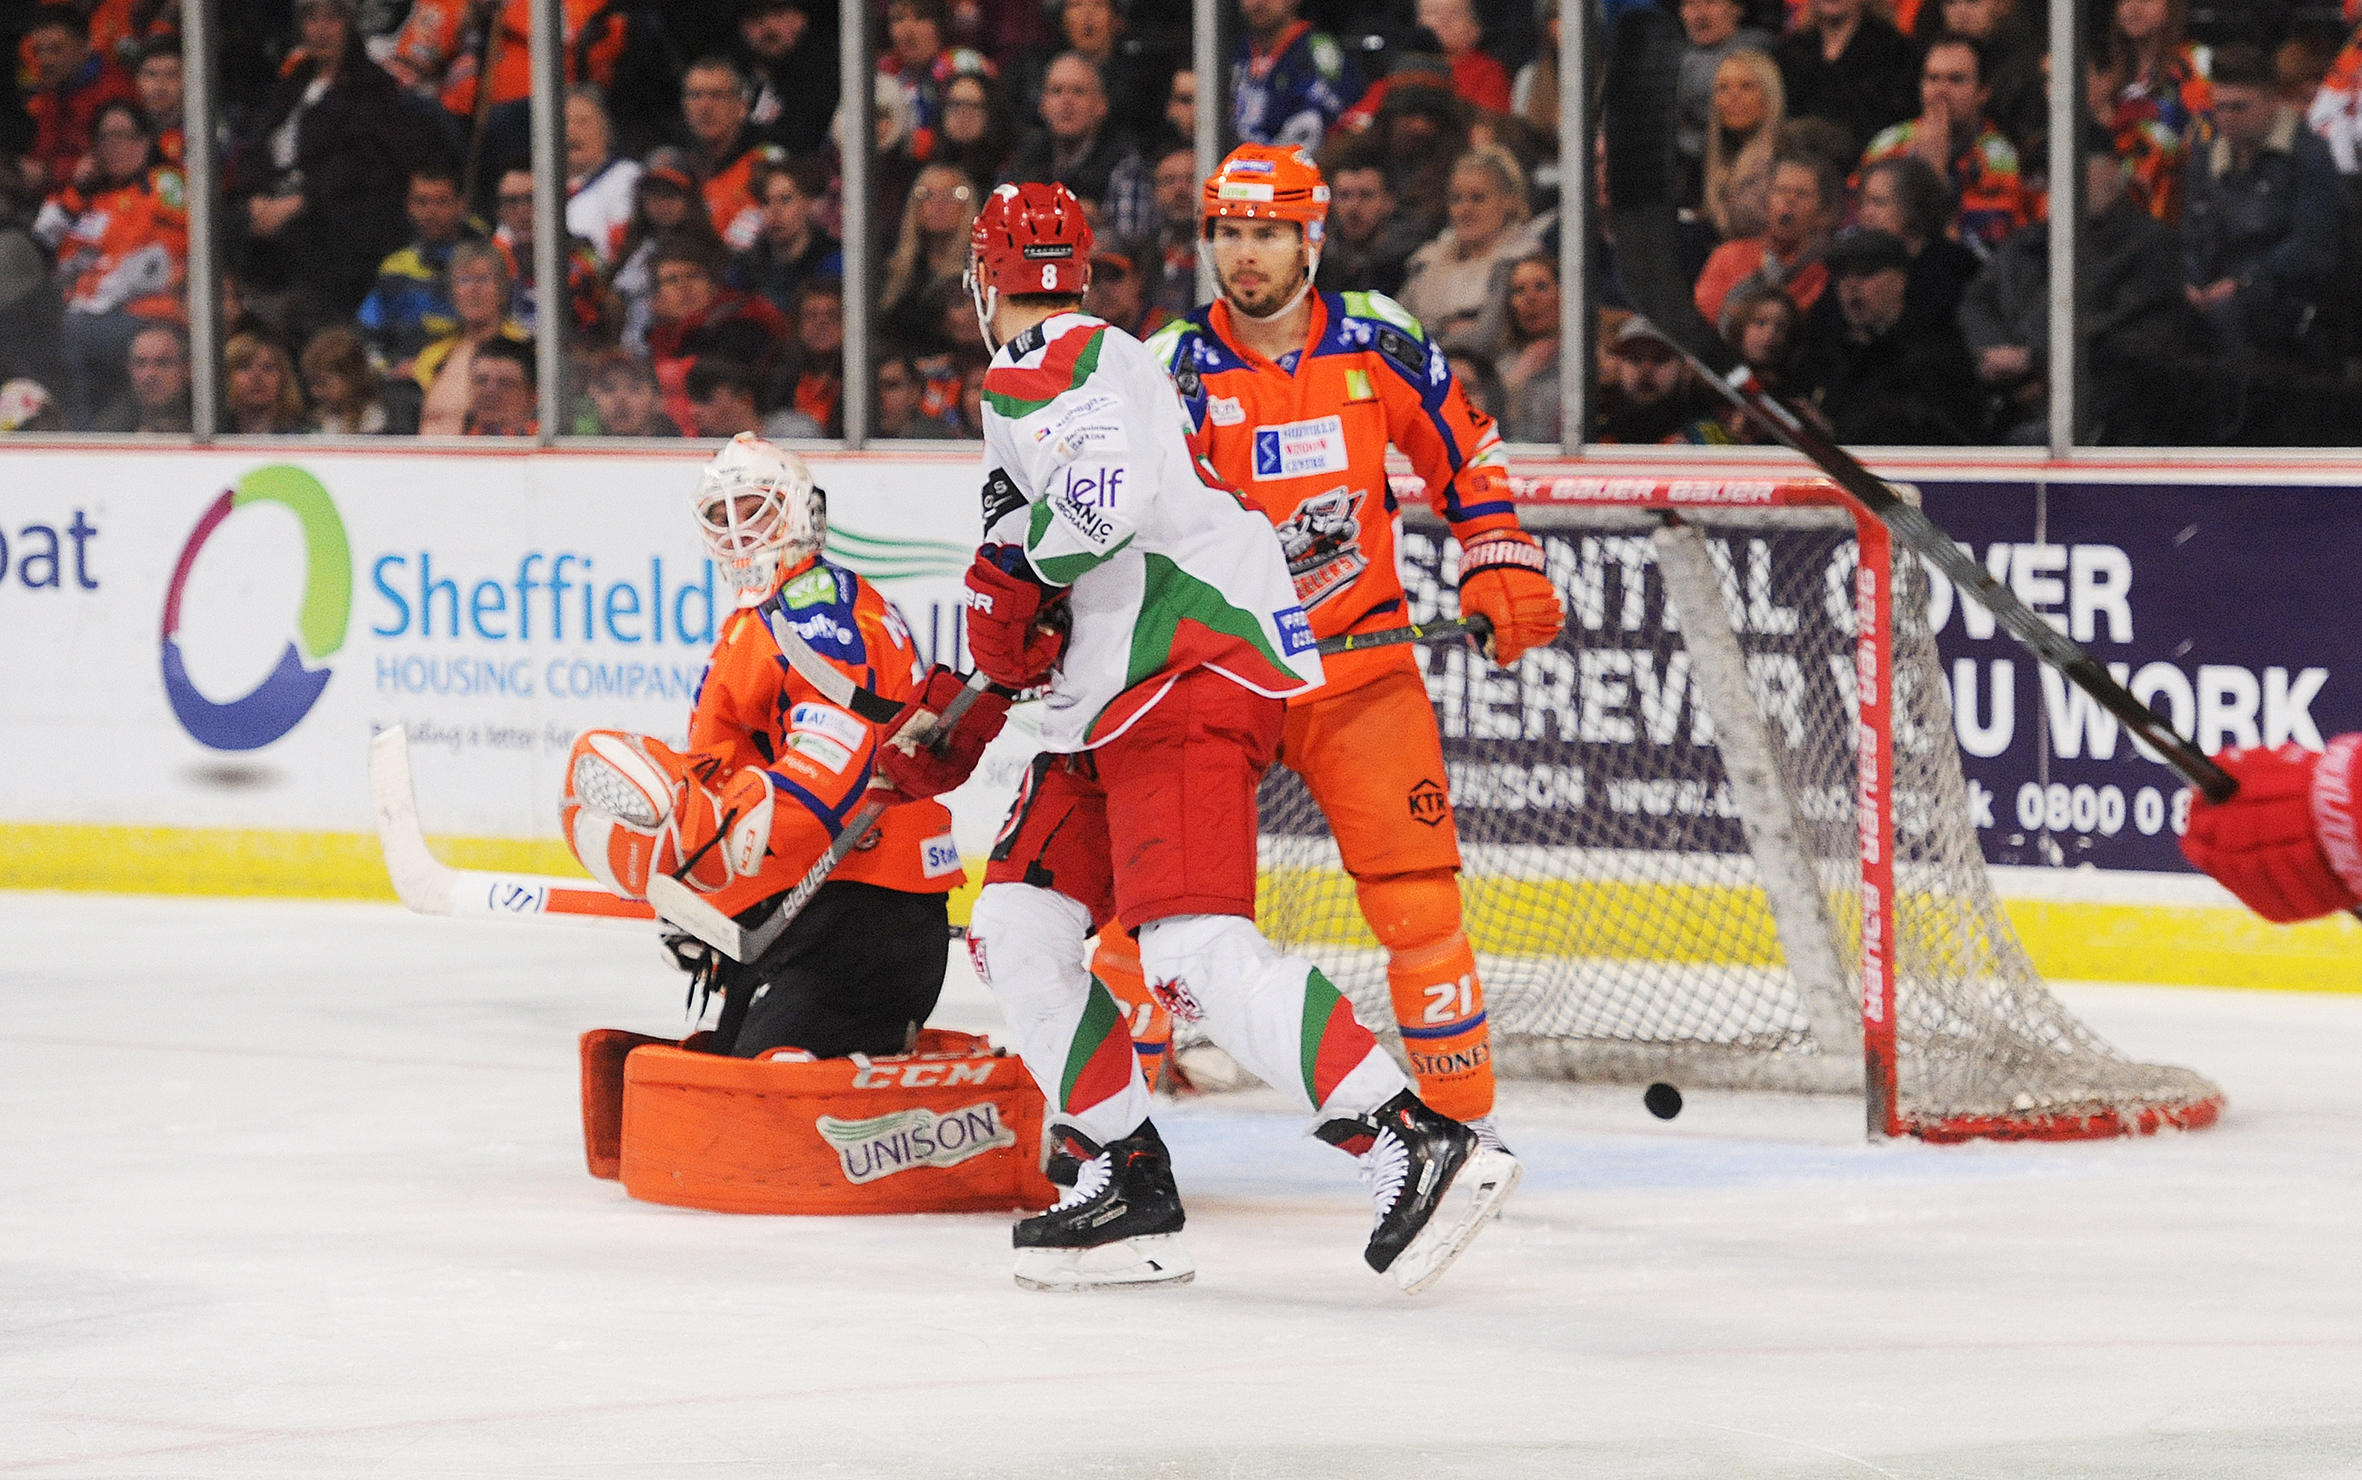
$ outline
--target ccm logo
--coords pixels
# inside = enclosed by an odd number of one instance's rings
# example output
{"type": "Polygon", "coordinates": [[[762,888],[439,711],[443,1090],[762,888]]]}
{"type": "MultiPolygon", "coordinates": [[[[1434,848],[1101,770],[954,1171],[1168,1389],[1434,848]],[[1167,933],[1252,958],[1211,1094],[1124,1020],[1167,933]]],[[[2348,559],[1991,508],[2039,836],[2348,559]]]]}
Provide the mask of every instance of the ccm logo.
{"type": "Polygon", "coordinates": [[[998,1060],[983,1059],[970,1062],[888,1064],[867,1064],[858,1069],[851,1087],[859,1089],[950,1087],[966,1084],[983,1085],[990,1081],[998,1060]]]}

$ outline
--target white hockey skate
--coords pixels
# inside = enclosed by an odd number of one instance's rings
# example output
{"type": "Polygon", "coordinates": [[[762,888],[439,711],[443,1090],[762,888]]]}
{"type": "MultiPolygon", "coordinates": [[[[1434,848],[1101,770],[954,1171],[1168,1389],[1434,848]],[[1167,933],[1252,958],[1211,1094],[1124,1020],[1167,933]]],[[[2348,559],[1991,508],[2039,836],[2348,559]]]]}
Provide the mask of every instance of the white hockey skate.
{"type": "Polygon", "coordinates": [[[1172,1178],[1169,1155],[1153,1125],[1146,1121],[1131,1135],[1101,1147],[1069,1128],[1062,1128],[1053,1161],[1053,1180],[1070,1173],[1073,1181],[1060,1201],[1044,1214],[1018,1222],[1011,1236],[1018,1253],[1013,1277],[1021,1288],[1050,1291],[1072,1291],[1184,1284],[1194,1280],[1195,1266],[1178,1236],[1186,1219],[1172,1178]]]}

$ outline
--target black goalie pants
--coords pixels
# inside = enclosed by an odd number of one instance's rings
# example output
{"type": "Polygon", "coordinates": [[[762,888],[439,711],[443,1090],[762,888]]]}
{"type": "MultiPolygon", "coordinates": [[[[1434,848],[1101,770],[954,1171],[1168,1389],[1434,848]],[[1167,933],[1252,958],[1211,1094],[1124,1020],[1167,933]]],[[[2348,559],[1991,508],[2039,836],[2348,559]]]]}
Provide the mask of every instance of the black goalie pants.
{"type": "MultiPolygon", "coordinates": [[[[715,1036],[714,1051],[748,1058],[785,1045],[802,1048],[821,1058],[904,1053],[935,1007],[943,985],[950,944],[946,894],[914,894],[856,882],[832,882],[824,885],[771,950],[754,963],[726,963],[721,979],[726,1002],[715,1036]]],[[[776,899],[742,914],[741,923],[750,925],[768,916],[776,899]]]]}

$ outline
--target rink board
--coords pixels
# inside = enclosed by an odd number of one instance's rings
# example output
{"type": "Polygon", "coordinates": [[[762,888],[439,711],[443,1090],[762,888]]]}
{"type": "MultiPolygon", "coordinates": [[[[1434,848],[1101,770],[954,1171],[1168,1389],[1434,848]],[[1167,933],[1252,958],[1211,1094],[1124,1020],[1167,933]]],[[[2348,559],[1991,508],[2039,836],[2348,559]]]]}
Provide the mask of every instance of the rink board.
{"type": "MultiPolygon", "coordinates": [[[[465,866],[577,875],[555,836],[560,769],[573,733],[596,724],[679,737],[716,619],[728,611],[685,516],[699,453],[364,451],[304,445],[198,452],[113,446],[10,448],[0,497],[0,740],[0,887],[387,898],[364,781],[367,738],[392,723],[411,730],[421,818],[446,860],[465,866]]],[[[2362,513],[2348,512],[2354,468],[2326,463],[1895,466],[1925,490],[1930,511],[2032,604],[2055,615],[2206,741],[2299,739],[2362,726],[2362,686],[2345,683],[2336,656],[2362,645],[2362,627],[2318,566],[2362,559],[2362,513]]],[[[2056,707],[2033,665],[1943,591],[1937,627],[1986,855],[2006,868],[1999,889],[2037,965],[2050,977],[2362,990],[2362,928],[2343,918],[2290,930],[2261,925],[2180,865],[2163,807],[2174,780],[2125,744],[2104,750],[2089,716],[2056,707]]],[[[959,583],[975,518],[976,470],[971,448],[911,454],[817,454],[811,461],[831,496],[832,556],[878,581],[904,614],[922,658],[952,660],[964,650],[959,583]]],[[[949,797],[973,876],[1038,732],[1022,706],[970,785],[949,797]]],[[[1606,461],[1519,467],[1529,505],[1584,505],[1610,474],[1664,471],[1606,461]]],[[[1592,881],[1515,902],[1518,909],[1581,910],[1611,925],[1663,906],[1643,888],[1592,881]]],[[[1733,497],[1794,467],[1733,468],[1733,497]]]]}

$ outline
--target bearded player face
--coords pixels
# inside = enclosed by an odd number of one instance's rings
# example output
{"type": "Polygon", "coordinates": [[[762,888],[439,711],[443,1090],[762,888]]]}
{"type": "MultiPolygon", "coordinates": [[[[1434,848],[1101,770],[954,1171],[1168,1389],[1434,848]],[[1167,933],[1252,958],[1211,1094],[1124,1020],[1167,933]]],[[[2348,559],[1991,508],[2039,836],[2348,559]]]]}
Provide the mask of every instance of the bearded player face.
{"type": "Polygon", "coordinates": [[[1303,286],[1308,266],[1300,227],[1292,222],[1245,219],[1221,219],[1212,223],[1211,252],[1218,287],[1235,309],[1253,318],[1267,317],[1287,306],[1303,286]]]}

